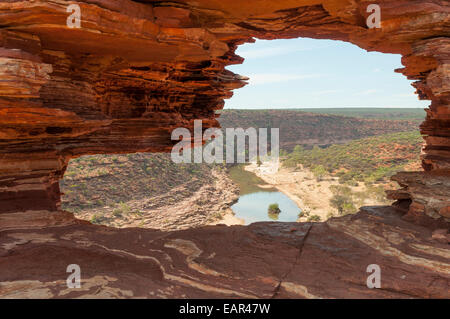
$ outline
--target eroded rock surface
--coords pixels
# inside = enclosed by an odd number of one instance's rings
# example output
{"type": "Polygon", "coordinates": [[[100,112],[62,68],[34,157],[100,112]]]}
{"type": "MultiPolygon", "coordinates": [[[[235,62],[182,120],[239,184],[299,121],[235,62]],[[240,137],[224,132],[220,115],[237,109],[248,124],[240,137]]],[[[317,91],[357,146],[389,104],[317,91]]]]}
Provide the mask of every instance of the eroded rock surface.
{"type": "Polygon", "coordinates": [[[388,198],[399,200],[412,200],[409,211],[411,219],[415,216],[420,216],[424,213],[429,216],[438,219],[442,218],[448,221],[450,220],[450,178],[439,170],[435,170],[424,173],[420,172],[401,172],[392,177],[393,180],[398,182],[402,188],[395,191],[388,191],[388,198]]]}
{"type": "Polygon", "coordinates": [[[223,99],[232,97],[232,90],[244,86],[247,78],[225,70],[226,66],[244,61],[233,52],[239,44],[253,41],[254,37],[265,39],[304,37],[334,39],[348,41],[368,50],[402,54],[405,67],[397,71],[416,81],[414,85],[420,98],[433,101],[421,129],[426,139],[423,161],[425,170],[439,170],[445,178],[449,179],[450,159],[449,15],[450,11],[448,0],[411,1],[385,0],[379,2],[382,20],[381,28],[369,29],[366,24],[368,0],[215,1],[207,0],[192,1],[180,0],[169,2],[120,0],[50,1],[41,0],[27,1],[0,1],[0,75],[2,79],[0,89],[0,212],[35,210],[57,210],[61,204],[58,182],[65,170],[69,159],[85,154],[148,151],[167,151],[171,148],[170,132],[176,127],[192,127],[194,119],[203,119],[204,128],[218,125],[214,111],[223,107],[223,99]],[[68,4],[79,4],[81,12],[81,28],[68,28],[68,4]]]}
{"type": "Polygon", "coordinates": [[[33,1],[9,0],[0,3],[0,297],[250,297],[449,297],[448,224],[442,220],[448,216],[449,206],[433,188],[448,185],[450,177],[450,51],[449,2],[442,0],[378,0],[382,13],[382,29],[369,29],[366,24],[368,0],[301,0],[265,1],[181,0],[169,2],[118,0],[53,1],[37,0],[33,1]],[[432,100],[421,128],[426,144],[423,150],[423,167],[439,182],[438,186],[421,172],[412,179],[399,177],[403,187],[399,200],[411,205],[410,214],[421,211],[425,227],[402,220],[394,208],[372,210],[318,224],[268,223],[229,227],[218,226],[175,232],[139,229],[113,229],[76,221],[69,213],[59,212],[60,194],[58,183],[70,158],[88,154],[168,151],[171,147],[170,132],[177,127],[192,127],[194,119],[202,119],[204,128],[218,126],[214,111],[223,107],[223,99],[232,97],[232,90],[244,86],[247,78],[225,70],[226,66],[244,61],[233,53],[239,44],[253,41],[254,37],[265,39],[305,37],[348,41],[368,50],[402,54],[405,67],[397,71],[414,80],[419,98],[432,100]],[[69,290],[65,285],[67,265],[75,263],[82,267],[83,283],[81,290],[69,290]],[[374,262],[382,268],[382,289],[368,289],[366,267],[374,262]],[[68,4],[78,4],[81,9],[81,28],[70,29],[66,25],[68,4]],[[429,198],[425,199],[420,195],[424,187],[429,198]]]}
{"type": "MultiPolygon", "coordinates": [[[[69,213],[49,228],[8,224],[0,233],[0,298],[28,297],[49,298],[91,297],[96,298],[158,298],[162,297],[191,298],[427,298],[450,298],[450,253],[448,242],[450,235],[442,231],[439,224],[425,227],[404,221],[400,218],[401,212],[390,207],[368,208],[355,215],[334,218],[325,223],[258,223],[247,226],[214,226],[171,232],[137,228],[117,229],[94,225],[72,219],[69,213]],[[68,264],[78,264],[81,269],[81,289],[69,289],[66,284],[68,264]],[[366,270],[371,263],[381,267],[381,289],[367,289],[366,281],[369,274],[366,270]],[[435,238],[436,229],[447,242],[435,238]]],[[[0,221],[4,221],[5,216],[13,214],[1,214],[0,221]]]]}

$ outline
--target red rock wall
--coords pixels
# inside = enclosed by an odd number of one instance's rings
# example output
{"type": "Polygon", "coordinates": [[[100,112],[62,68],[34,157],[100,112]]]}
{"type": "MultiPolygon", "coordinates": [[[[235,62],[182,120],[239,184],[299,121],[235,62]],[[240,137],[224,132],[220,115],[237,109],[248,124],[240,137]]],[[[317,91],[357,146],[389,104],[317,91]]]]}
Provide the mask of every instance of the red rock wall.
{"type": "MultiPolygon", "coordinates": [[[[266,39],[308,37],[348,41],[368,50],[402,54],[405,67],[399,71],[414,80],[419,98],[432,100],[422,130],[426,143],[423,156],[423,168],[441,176],[447,184],[450,177],[450,88],[449,82],[450,8],[447,0],[380,0],[382,29],[370,29],[366,26],[367,8],[373,1],[357,0],[246,0],[209,0],[161,2],[120,0],[52,1],[27,1],[9,0],[0,2],[0,129],[0,212],[22,211],[29,209],[59,209],[59,194],[58,183],[70,158],[86,154],[149,151],[167,151],[171,148],[170,133],[173,128],[192,125],[194,119],[204,119],[206,127],[218,125],[213,111],[223,108],[223,99],[232,97],[232,90],[244,86],[245,78],[224,69],[227,65],[242,63],[243,59],[234,54],[237,45],[252,41],[253,37],[266,39]],[[67,5],[78,3],[81,9],[81,29],[67,28],[67,5]]],[[[401,193],[393,196],[403,200],[412,200],[414,209],[435,216],[447,216],[449,209],[448,197],[439,199],[439,204],[430,211],[425,201],[420,197],[420,188],[409,187],[405,181],[401,193]]]]}

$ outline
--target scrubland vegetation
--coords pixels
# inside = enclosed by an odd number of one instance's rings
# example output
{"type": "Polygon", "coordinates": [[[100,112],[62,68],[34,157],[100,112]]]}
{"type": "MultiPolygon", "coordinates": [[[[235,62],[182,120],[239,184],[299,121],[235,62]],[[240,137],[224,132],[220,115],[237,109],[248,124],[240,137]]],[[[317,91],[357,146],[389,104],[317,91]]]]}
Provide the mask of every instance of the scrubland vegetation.
{"type": "MultiPolygon", "coordinates": [[[[202,186],[213,178],[211,174],[211,167],[206,164],[176,164],[170,160],[170,154],[157,154],[142,153],[138,154],[114,155],[98,155],[86,156],[72,160],[61,183],[61,187],[64,194],[63,199],[63,208],[76,213],[86,209],[99,208],[105,206],[111,207],[115,216],[119,217],[130,213],[130,209],[126,205],[126,201],[152,197],[168,193],[176,187],[182,185],[186,186],[182,190],[174,192],[169,200],[175,201],[188,197],[202,186]]],[[[102,217],[95,217],[96,221],[102,217]]]]}
{"type": "Polygon", "coordinates": [[[292,168],[303,167],[312,171],[318,183],[328,177],[338,179],[340,185],[333,185],[329,188],[333,194],[329,204],[341,215],[356,212],[367,197],[371,197],[380,202],[385,201],[385,187],[389,182],[390,177],[399,171],[406,170],[410,167],[418,167],[420,150],[423,141],[419,131],[388,134],[356,140],[340,145],[335,145],[325,148],[321,148],[316,146],[311,149],[306,149],[301,146],[296,146],[292,152],[283,154],[283,166],[292,168]],[[364,186],[364,191],[360,192],[351,189],[359,185],[364,186]]]}
{"type": "Polygon", "coordinates": [[[372,183],[385,180],[409,164],[416,163],[419,159],[420,150],[423,141],[419,131],[388,134],[356,140],[342,145],[336,144],[326,148],[321,148],[316,146],[309,150],[297,145],[293,151],[285,156],[283,163],[284,167],[294,167],[300,164],[312,170],[319,180],[326,174],[338,177],[340,182],[345,183],[350,183],[363,182],[372,183]]]}

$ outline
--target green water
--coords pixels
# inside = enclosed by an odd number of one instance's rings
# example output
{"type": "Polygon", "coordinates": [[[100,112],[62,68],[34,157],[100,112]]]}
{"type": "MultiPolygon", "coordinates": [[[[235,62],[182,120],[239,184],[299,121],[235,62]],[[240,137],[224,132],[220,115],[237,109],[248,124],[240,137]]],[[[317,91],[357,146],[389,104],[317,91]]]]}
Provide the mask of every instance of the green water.
{"type": "Polygon", "coordinates": [[[296,221],[301,210],[288,196],[274,188],[262,188],[257,185],[265,185],[265,182],[254,174],[245,170],[242,166],[236,166],[230,169],[230,177],[240,187],[240,196],[238,202],[231,207],[236,216],[244,220],[247,225],[251,223],[262,221],[277,221],[292,222],[296,221]],[[269,204],[277,203],[281,211],[279,214],[269,214],[268,211],[269,204]]]}

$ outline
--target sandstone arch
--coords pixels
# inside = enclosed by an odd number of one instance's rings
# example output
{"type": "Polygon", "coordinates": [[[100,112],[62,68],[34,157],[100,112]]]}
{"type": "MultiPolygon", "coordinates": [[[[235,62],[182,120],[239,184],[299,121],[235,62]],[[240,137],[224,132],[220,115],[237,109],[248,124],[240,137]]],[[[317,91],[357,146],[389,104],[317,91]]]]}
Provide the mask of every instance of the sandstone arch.
{"type": "MultiPolygon", "coordinates": [[[[432,100],[421,128],[426,144],[423,150],[423,172],[399,174],[396,178],[404,188],[389,195],[410,205],[409,210],[412,216],[450,217],[450,7],[447,0],[377,0],[382,9],[382,29],[368,29],[365,23],[366,7],[374,1],[360,0],[243,0],[178,0],[170,2],[121,0],[43,1],[0,1],[0,198],[0,217],[4,228],[56,223],[66,215],[39,213],[33,222],[26,211],[58,211],[60,195],[58,181],[62,176],[70,158],[87,154],[148,151],[165,151],[171,148],[170,132],[175,127],[192,125],[193,119],[203,119],[206,127],[218,125],[213,112],[223,107],[223,99],[231,96],[233,90],[245,85],[245,78],[224,69],[227,65],[243,62],[234,52],[237,46],[255,37],[263,39],[306,37],[348,41],[368,50],[402,54],[405,67],[397,71],[414,80],[419,98],[432,100]],[[66,25],[68,3],[77,3],[81,9],[81,29],[69,29],[66,25]]],[[[287,285],[287,290],[304,291],[302,286],[287,285]]],[[[438,267],[447,267],[439,256],[438,267]]],[[[449,282],[442,277],[441,286],[449,282]]]]}
{"type": "MultiPolygon", "coordinates": [[[[66,25],[68,1],[4,1],[0,3],[2,74],[4,79],[0,92],[2,102],[0,123],[2,207],[2,212],[29,209],[57,209],[59,202],[58,180],[62,175],[70,157],[95,153],[150,151],[164,151],[170,147],[169,132],[176,126],[186,125],[196,118],[205,119],[210,126],[217,125],[213,112],[223,106],[223,99],[232,96],[232,90],[245,85],[244,78],[225,70],[226,65],[243,62],[234,52],[237,45],[249,41],[254,37],[265,39],[304,37],[337,39],[351,42],[367,50],[402,54],[405,67],[397,71],[414,80],[419,98],[431,100],[431,105],[421,129],[426,141],[423,157],[423,168],[444,177],[442,181],[447,187],[450,152],[449,73],[449,7],[447,1],[380,1],[382,12],[382,29],[370,29],[366,26],[367,8],[371,1],[226,1],[197,1],[195,6],[186,1],[167,3],[122,0],[98,1],[80,1],[82,28],[70,30],[66,25]]],[[[415,210],[420,209],[436,217],[449,214],[448,202],[431,205],[415,194],[416,188],[408,188],[410,174],[397,177],[406,190],[390,196],[403,199],[413,197],[415,210]]],[[[430,174],[422,174],[411,178],[423,178],[428,182],[430,174]]]]}

